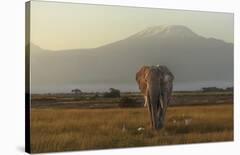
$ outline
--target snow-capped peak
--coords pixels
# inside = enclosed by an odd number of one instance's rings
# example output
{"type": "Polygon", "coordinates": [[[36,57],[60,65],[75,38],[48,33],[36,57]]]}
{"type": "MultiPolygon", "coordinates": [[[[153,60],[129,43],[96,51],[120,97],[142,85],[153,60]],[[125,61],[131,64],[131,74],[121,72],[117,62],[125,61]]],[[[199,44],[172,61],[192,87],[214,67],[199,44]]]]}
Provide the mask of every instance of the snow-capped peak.
{"type": "Polygon", "coordinates": [[[139,32],[132,36],[132,37],[136,38],[155,37],[191,37],[198,36],[197,34],[192,31],[192,30],[185,26],[181,25],[172,25],[168,26],[155,26],[147,28],[142,31],[139,32]]]}

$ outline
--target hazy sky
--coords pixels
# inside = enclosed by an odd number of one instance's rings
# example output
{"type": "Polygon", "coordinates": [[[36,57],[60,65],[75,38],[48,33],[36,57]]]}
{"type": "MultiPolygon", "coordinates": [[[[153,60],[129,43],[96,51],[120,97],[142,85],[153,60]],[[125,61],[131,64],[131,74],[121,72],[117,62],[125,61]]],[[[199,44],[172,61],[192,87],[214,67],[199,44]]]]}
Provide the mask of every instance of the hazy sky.
{"type": "Polygon", "coordinates": [[[200,35],[207,37],[212,37],[224,40],[233,43],[233,20],[234,22],[233,14],[227,13],[216,13],[193,11],[181,11],[161,9],[142,8],[113,6],[93,5],[68,3],[32,1],[31,10],[31,42],[38,45],[42,48],[56,50],[62,49],[85,48],[92,48],[96,47],[125,38],[148,27],[159,25],[185,25],[200,35]]]}

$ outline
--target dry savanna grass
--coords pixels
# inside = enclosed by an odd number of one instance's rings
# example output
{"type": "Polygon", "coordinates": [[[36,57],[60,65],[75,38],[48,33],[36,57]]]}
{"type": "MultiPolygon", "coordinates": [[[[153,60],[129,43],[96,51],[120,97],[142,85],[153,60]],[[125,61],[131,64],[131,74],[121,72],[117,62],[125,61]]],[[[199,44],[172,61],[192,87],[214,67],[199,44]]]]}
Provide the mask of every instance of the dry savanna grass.
{"type": "Polygon", "coordinates": [[[98,149],[145,146],[175,144],[197,143],[204,142],[227,141],[233,140],[233,104],[222,104],[220,105],[185,106],[179,107],[169,107],[166,116],[166,124],[164,128],[159,131],[153,131],[149,125],[149,115],[146,108],[132,108],[92,109],[58,109],[54,108],[48,109],[32,108],[31,113],[31,149],[33,153],[44,152],[71,151],[75,150],[98,149]],[[145,128],[140,131],[136,130],[140,127],[145,128]]]}

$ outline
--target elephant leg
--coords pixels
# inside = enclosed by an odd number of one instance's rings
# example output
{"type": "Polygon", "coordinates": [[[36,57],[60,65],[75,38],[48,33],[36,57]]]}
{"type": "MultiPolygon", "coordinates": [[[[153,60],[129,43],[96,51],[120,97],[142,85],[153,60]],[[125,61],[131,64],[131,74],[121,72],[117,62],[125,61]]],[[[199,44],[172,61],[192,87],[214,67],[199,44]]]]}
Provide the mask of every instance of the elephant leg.
{"type": "Polygon", "coordinates": [[[165,113],[167,108],[167,102],[166,104],[160,95],[160,97],[161,109],[158,109],[162,112],[159,113],[159,122],[162,124],[160,125],[161,127],[164,126],[165,113]]]}
{"type": "Polygon", "coordinates": [[[168,105],[170,101],[169,97],[171,94],[171,92],[164,92],[166,93],[162,96],[163,98],[163,100],[161,101],[163,104],[162,120],[163,118],[162,123],[164,126],[166,112],[168,107],[168,105]]]}
{"type": "Polygon", "coordinates": [[[148,110],[150,117],[150,123],[152,129],[154,127],[152,113],[152,108],[150,102],[148,105],[147,103],[148,110]]]}
{"type": "Polygon", "coordinates": [[[157,129],[157,120],[158,122],[157,117],[157,106],[154,104],[152,104],[151,107],[152,114],[151,112],[152,116],[153,127],[156,129],[157,129]]]}

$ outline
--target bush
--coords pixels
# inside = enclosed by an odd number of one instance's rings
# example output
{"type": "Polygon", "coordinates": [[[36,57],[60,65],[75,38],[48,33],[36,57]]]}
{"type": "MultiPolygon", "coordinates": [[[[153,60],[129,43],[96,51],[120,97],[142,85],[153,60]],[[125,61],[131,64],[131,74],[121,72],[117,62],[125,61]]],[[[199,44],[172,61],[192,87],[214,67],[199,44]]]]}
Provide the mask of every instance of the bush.
{"type": "Polygon", "coordinates": [[[106,97],[110,97],[109,98],[113,97],[111,98],[120,97],[120,90],[112,88],[109,89],[110,92],[103,93],[105,94],[102,96],[106,97]]]}
{"type": "Polygon", "coordinates": [[[129,97],[123,97],[120,99],[119,106],[120,107],[140,107],[143,105],[139,103],[138,104],[137,100],[129,97]]]}
{"type": "Polygon", "coordinates": [[[77,94],[82,94],[82,91],[81,90],[76,88],[76,89],[71,90],[72,93],[77,94]]]}

